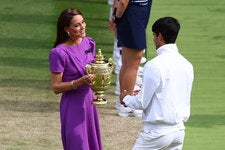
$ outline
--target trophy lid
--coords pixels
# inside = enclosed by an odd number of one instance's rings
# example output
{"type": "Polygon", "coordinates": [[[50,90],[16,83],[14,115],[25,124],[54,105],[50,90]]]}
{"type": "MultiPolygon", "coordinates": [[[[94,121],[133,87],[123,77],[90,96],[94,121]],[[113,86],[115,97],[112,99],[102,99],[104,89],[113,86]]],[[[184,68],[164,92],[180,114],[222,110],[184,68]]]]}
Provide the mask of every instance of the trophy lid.
{"type": "Polygon", "coordinates": [[[96,56],[96,63],[99,64],[103,64],[104,62],[104,55],[102,55],[101,49],[98,49],[98,54],[96,56]]]}

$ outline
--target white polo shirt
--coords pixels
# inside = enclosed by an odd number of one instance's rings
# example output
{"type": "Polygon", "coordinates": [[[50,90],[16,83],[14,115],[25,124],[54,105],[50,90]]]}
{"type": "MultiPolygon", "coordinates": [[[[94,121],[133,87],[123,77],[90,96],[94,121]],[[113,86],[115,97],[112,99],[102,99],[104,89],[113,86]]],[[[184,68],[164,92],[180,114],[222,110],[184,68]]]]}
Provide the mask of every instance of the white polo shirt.
{"type": "Polygon", "coordinates": [[[166,44],[157,49],[157,54],[158,56],[147,62],[144,67],[143,74],[143,83],[141,91],[135,96],[131,96],[129,95],[125,96],[123,100],[128,107],[136,109],[143,110],[143,114],[142,118],[144,129],[157,129],[174,126],[179,126],[179,128],[184,128],[183,122],[187,121],[190,115],[190,99],[193,79],[194,77],[193,67],[191,63],[180,54],[179,53],[176,44],[166,44]]]}

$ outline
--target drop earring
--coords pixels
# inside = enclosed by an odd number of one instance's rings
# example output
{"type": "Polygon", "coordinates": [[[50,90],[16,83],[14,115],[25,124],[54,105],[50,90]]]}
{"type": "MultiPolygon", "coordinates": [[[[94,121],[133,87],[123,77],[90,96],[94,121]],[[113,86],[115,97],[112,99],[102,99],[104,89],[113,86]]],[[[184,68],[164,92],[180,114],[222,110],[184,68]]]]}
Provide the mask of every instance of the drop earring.
{"type": "Polygon", "coordinates": [[[70,34],[71,33],[67,32],[67,35],[70,36],[70,34]]]}

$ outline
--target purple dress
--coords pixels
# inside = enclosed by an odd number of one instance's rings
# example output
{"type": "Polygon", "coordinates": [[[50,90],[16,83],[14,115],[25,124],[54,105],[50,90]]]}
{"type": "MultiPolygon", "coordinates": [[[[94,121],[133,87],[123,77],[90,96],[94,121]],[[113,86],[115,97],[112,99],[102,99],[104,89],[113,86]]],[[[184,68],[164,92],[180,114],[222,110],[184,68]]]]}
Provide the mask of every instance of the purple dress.
{"type": "MultiPolygon", "coordinates": [[[[92,89],[87,85],[83,85],[74,90],[62,93],[60,105],[61,132],[61,133],[64,150],[102,150],[102,145],[100,132],[100,128],[97,109],[92,103],[94,97],[92,89]]],[[[62,80],[65,82],[80,78],[81,77],[86,74],[85,68],[86,64],[90,63],[94,61],[95,51],[95,44],[94,40],[89,37],[85,37],[79,45],[73,46],[68,46],[61,44],[51,50],[49,57],[50,67],[50,71],[58,73],[63,72],[62,80]]]]}

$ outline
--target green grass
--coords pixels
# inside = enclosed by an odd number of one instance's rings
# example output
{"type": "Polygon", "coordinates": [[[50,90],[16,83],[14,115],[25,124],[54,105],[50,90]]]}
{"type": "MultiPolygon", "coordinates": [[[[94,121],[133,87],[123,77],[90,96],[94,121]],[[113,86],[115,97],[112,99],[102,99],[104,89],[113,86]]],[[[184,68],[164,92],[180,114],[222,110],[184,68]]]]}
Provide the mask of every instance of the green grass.
{"type": "MultiPolygon", "coordinates": [[[[95,39],[98,48],[102,49],[107,58],[112,56],[113,42],[113,33],[107,29],[109,13],[109,6],[105,0],[43,0],[35,1],[29,0],[11,1],[1,0],[0,5],[0,94],[0,149],[5,150],[44,149],[61,149],[59,118],[58,108],[59,100],[59,95],[55,95],[51,92],[49,82],[48,54],[55,40],[55,28],[58,15],[64,9],[68,7],[75,7],[83,11],[87,24],[87,34],[95,39]]],[[[160,0],[153,1],[151,16],[147,32],[148,43],[147,54],[148,59],[155,57],[155,49],[152,39],[151,24],[160,17],[171,16],[177,17],[181,24],[181,31],[178,38],[177,43],[181,53],[192,62],[195,70],[195,77],[192,94],[191,111],[191,115],[190,119],[186,124],[186,134],[184,150],[221,150],[225,148],[224,136],[225,130],[225,79],[225,53],[224,49],[225,45],[225,35],[224,31],[225,17],[225,1],[221,0],[216,0],[212,1],[208,0],[201,1],[191,0],[187,1],[173,0],[168,1],[160,0]]],[[[111,146],[117,144],[116,139],[112,139],[117,131],[110,130],[106,130],[108,121],[105,125],[103,119],[103,142],[105,149],[116,149],[111,146]]],[[[100,118],[111,117],[104,113],[100,113],[100,118]]],[[[110,89],[111,93],[114,91],[114,82],[110,89]]],[[[135,132],[131,134],[135,137],[138,133],[135,132]]],[[[103,110],[107,112],[112,108],[106,109],[103,110]]],[[[113,123],[117,124],[114,116],[113,123]]],[[[115,75],[112,81],[115,82],[115,75]]],[[[124,119],[126,122],[130,119],[124,119]]]]}

